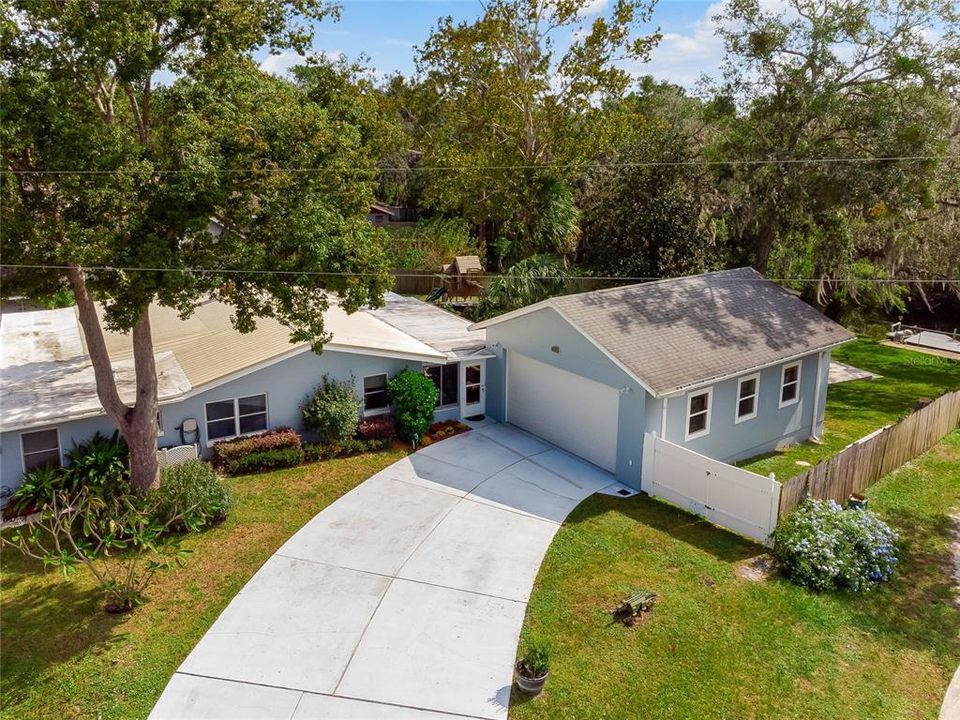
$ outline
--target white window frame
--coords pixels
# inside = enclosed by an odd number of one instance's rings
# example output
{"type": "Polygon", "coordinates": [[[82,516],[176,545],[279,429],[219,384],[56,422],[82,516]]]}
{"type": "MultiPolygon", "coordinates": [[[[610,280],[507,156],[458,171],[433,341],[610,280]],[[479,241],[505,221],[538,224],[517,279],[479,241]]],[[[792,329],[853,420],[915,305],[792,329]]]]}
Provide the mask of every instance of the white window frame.
{"type": "Polygon", "coordinates": [[[427,371],[429,368],[436,367],[440,368],[441,384],[438,388],[438,403],[435,407],[435,410],[446,410],[460,407],[462,392],[460,377],[461,373],[460,362],[442,364],[436,363],[428,363],[423,365],[423,373],[428,377],[427,371]],[[456,378],[456,395],[457,399],[453,402],[445,405],[438,404],[442,401],[443,394],[442,390],[443,384],[443,368],[453,365],[457,367],[456,378]]]}
{"type": "Polygon", "coordinates": [[[778,397],[779,407],[782,408],[798,403],[800,399],[801,382],[802,372],[802,362],[798,361],[783,365],[781,369],[781,379],[778,397]],[[785,379],[787,370],[795,367],[797,371],[795,383],[790,383],[796,385],[796,392],[794,398],[784,401],[783,398],[783,392],[786,384],[785,379]]]}
{"type": "MultiPolygon", "coordinates": [[[[21,468],[24,473],[28,472],[26,465],[26,459],[24,449],[23,436],[27,434],[31,434],[49,431],[52,428],[45,428],[33,429],[24,431],[19,434],[20,446],[21,468]]],[[[63,451],[60,433],[59,432],[59,426],[54,426],[52,429],[56,432],[58,456],[58,466],[63,468],[63,451]]],[[[29,453],[33,455],[38,453],[29,453]]],[[[47,452],[45,451],[36,451],[39,452],[47,452]]]]}
{"type": "MultiPolygon", "coordinates": [[[[216,443],[231,440],[240,437],[255,435],[265,432],[270,429],[269,400],[269,393],[263,392],[261,393],[253,393],[240,396],[221,398],[204,402],[204,435],[206,439],[206,446],[211,447],[216,443]],[[244,398],[256,397],[263,396],[265,401],[266,428],[259,430],[243,433],[239,433],[239,423],[240,419],[239,408],[239,399],[244,398]],[[208,405],[210,404],[229,401],[233,403],[233,417],[235,434],[211,439],[208,432],[209,419],[208,414],[208,405]]],[[[221,418],[215,421],[222,421],[229,418],[221,418]]],[[[245,414],[247,416],[260,413],[245,414]]]]}
{"type": "Polygon", "coordinates": [[[684,421],[685,425],[685,440],[689,441],[695,439],[708,435],[710,431],[712,411],[713,407],[713,386],[704,389],[700,389],[690,392],[687,396],[686,412],[684,421]],[[707,395],[707,407],[705,412],[706,420],[704,429],[695,432],[691,434],[689,430],[690,426],[691,411],[693,398],[702,395],[707,395]]]}
{"type": "Polygon", "coordinates": [[[363,408],[363,416],[368,417],[390,413],[391,406],[388,395],[387,403],[383,408],[366,409],[366,395],[365,380],[369,378],[384,377],[384,389],[386,390],[388,379],[388,375],[385,371],[381,373],[375,373],[364,376],[360,379],[360,393],[362,398],[363,408]]]}
{"type": "Polygon", "coordinates": [[[744,376],[738,379],[734,410],[735,414],[735,423],[739,423],[753,419],[757,417],[759,404],[760,373],[744,376]],[[753,411],[742,416],[739,414],[741,401],[752,396],[741,397],[741,389],[742,385],[751,380],[755,381],[753,397],[753,411]]]}

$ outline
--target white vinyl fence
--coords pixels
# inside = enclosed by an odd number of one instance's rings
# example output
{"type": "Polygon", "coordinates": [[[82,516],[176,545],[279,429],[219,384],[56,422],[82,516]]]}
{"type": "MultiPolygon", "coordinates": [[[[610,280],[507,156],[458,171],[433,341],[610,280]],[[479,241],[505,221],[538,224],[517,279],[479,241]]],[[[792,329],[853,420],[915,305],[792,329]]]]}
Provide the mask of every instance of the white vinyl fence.
{"type": "Polygon", "coordinates": [[[199,457],[199,445],[195,444],[189,445],[182,445],[166,448],[158,449],[157,453],[159,466],[162,467],[178,464],[199,457]]]}
{"type": "Polygon", "coordinates": [[[659,497],[679,507],[735,532],[766,544],[777,523],[781,485],[772,474],[768,477],[756,474],[704,456],[658,437],[655,432],[645,434],[643,457],[641,489],[649,495],[659,497]]]}

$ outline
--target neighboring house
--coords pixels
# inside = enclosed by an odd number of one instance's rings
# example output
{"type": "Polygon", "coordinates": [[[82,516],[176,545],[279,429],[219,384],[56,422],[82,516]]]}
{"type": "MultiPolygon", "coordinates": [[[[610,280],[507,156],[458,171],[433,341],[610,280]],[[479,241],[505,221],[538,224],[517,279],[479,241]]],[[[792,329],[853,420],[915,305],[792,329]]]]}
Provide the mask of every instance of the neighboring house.
{"type": "MultiPolygon", "coordinates": [[[[168,308],[151,308],[160,390],[159,446],[198,442],[205,453],[215,441],[279,426],[303,427],[299,407],[325,375],[353,382],[366,414],[389,412],[385,381],[405,367],[425,372],[440,389],[437,419],[489,416],[517,425],[613,473],[623,483],[639,489],[645,432],[655,432],[665,439],[717,460],[732,462],[821,434],[831,350],[854,336],[776,284],[748,268],[554,298],[474,325],[430,304],[388,293],[384,307],[347,315],[334,305],[324,318],[333,338],[318,356],[305,344],[289,344],[289,331],[274,320],[261,319],[255,332],[242,336],[229,325],[230,308],[211,300],[184,321],[168,308]]],[[[74,309],[5,314],[0,325],[0,409],[0,480],[5,489],[18,487],[24,470],[50,462],[59,463],[74,444],[114,429],[97,401],[93,375],[74,309]]],[[[129,336],[107,333],[107,342],[122,396],[132,398],[134,383],[129,336]]]]}
{"type": "Polygon", "coordinates": [[[387,205],[379,202],[375,202],[371,204],[367,217],[370,222],[375,225],[383,225],[393,221],[395,214],[395,210],[387,205]]]}
{"type": "MultiPolygon", "coordinates": [[[[206,454],[213,442],[280,426],[302,427],[300,405],[325,376],[352,381],[367,415],[388,412],[386,381],[405,367],[425,372],[440,388],[437,419],[468,417],[484,413],[484,364],[488,357],[483,332],[468,331],[468,321],[429,304],[388,293],[383,308],[347,314],[334,305],[325,315],[325,324],[332,337],[320,355],[311,352],[308,343],[290,344],[288,329],[271,319],[259,319],[256,331],[241,335],[230,325],[231,308],[213,300],[202,304],[190,318],[181,321],[174,310],[157,306],[150,309],[159,380],[160,410],[158,421],[160,447],[198,442],[206,454]]],[[[74,307],[57,310],[5,314],[0,321],[0,482],[6,492],[19,486],[24,471],[48,463],[60,464],[73,445],[87,440],[97,431],[110,435],[115,428],[98,403],[93,373],[74,307]]],[[[129,335],[106,333],[106,339],[122,398],[131,401],[135,385],[129,335]]]]}
{"type": "Polygon", "coordinates": [[[662,438],[727,463],[818,436],[822,430],[831,349],[855,337],[783,288],[748,268],[553,298],[471,326],[486,330],[488,347],[498,358],[488,363],[488,414],[526,429],[614,473],[621,482],[639,489],[644,432],[657,432],[662,438]]]}

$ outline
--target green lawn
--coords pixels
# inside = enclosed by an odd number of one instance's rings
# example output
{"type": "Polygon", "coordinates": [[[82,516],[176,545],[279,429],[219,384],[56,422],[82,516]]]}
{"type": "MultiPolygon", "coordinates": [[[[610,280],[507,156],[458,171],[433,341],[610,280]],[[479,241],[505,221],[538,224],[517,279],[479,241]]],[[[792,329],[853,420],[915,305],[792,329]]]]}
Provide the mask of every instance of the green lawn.
{"type": "Polygon", "coordinates": [[[871,340],[860,339],[833,351],[833,359],[879,374],[881,378],[831,385],[828,389],[823,444],[804,443],[776,452],[746,460],[738,465],[761,474],[775,472],[778,479],[784,481],[804,470],[796,461],[804,461],[814,464],[819,460],[834,455],[848,444],[910,412],[919,398],[935,398],[949,391],[960,388],[960,362],[944,358],[886,346],[871,340]]]}
{"type": "Polygon", "coordinates": [[[235,511],[223,525],[187,538],[183,546],[195,550],[186,568],[159,574],[149,592],[150,602],[127,616],[110,616],[101,611],[102,599],[85,573],[66,582],[10,549],[2,550],[0,625],[3,647],[0,659],[0,705],[4,718],[145,718],[174,671],[230,600],[261,565],[287,539],[312,516],[371,475],[403,456],[403,451],[394,450],[298,467],[293,469],[226,480],[239,501],[235,511]]]}
{"type": "MultiPolygon", "coordinates": [[[[871,506],[899,530],[905,542],[905,555],[894,581],[866,594],[817,595],[777,578],[757,582],[736,577],[735,564],[761,551],[759,547],[663,503],[641,496],[626,500],[596,495],[579,506],[560,530],[543,563],[527,612],[523,642],[544,642],[551,648],[552,666],[545,693],[530,701],[516,696],[511,719],[574,718],[736,719],[934,718],[951,675],[960,660],[960,612],[954,604],[949,544],[952,525],[946,513],[960,504],[960,430],[930,452],[882,480],[869,491],[871,506]],[[634,589],[649,589],[662,596],[651,617],[629,629],[610,621],[609,608],[634,589]]],[[[890,397],[887,410],[896,413],[897,400],[890,397]]]]}

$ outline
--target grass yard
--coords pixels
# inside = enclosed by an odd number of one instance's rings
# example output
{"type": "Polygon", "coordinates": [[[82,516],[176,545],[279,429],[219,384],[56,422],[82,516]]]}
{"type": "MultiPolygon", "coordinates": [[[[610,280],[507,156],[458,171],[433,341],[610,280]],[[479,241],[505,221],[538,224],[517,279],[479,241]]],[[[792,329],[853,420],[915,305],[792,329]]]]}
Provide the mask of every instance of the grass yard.
{"type": "MultiPolygon", "coordinates": [[[[865,594],[816,595],[779,578],[751,582],[734,574],[737,563],[760,552],[761,548],[665,504],[642,496],[626,500],[596,495],[579,506],[558,533],[544,561],[527,612],[523,642],[544,642],[551,650],[551,670],[544,694],[529,701],[515,695],[511,718],[521,720],[540,718],[657,718],[661,720],[697,718],[848,719],[935,718],[949,679],[960,660],[960,611],[954,603],[950,549],[952,525],[947,513],[960,504],[960,434],[957,430],[933,450],[880,481],[868,493],[871,505],[902,534],[906,551],[893,582],[865,594]],[[609,609],[636,588],[652,590],[662,596],[652,614],[633,629],[611,622],[609,609]]],[[[897,412],[900,394],[892,388],[879,394],[877,414],[897,412]]],[[[835,425],[860,435],[853,419],[841,417],[835,425]]],[[[840,410],[840,398],[833,396],[833,412],[840,410]]]]}
{"type": "Polygon", "coordinates": [[[872,340],[859,339],[833,351],[833,359],[881,375],[878,379],[857,381],[828,386],[825,427],[822,444],[804,443],[738,463],[742,467],[764,475],[774,471],[778,479],[784,481],[804,470],[796,461],[816,462],[837,453],[848,444],[887,424],[893,423],[913,409],[919,398],[935,398],[947,392],[960,388],[960,362],[944,358],[886,346],[872,340]]]}
{"type": "Polygon", "coordinates": [[[195,551],[186,568],[160,573],[149,590],[150,602],[127,616],[112,616],[101,611],[103,600],[85,570],[67,582],[11,549],[2,550],[0,633],[3,638],[0,696],[3,718],[146,718],[173,672],[231,599],[262,564],[286,540],[312,516],[376,472],[403,456],[404,451],[393,450],[318,463],[272,473],[227,479],[239,503],[230,518],[220,526],[187,538],[183,546],[195,551]]]}

